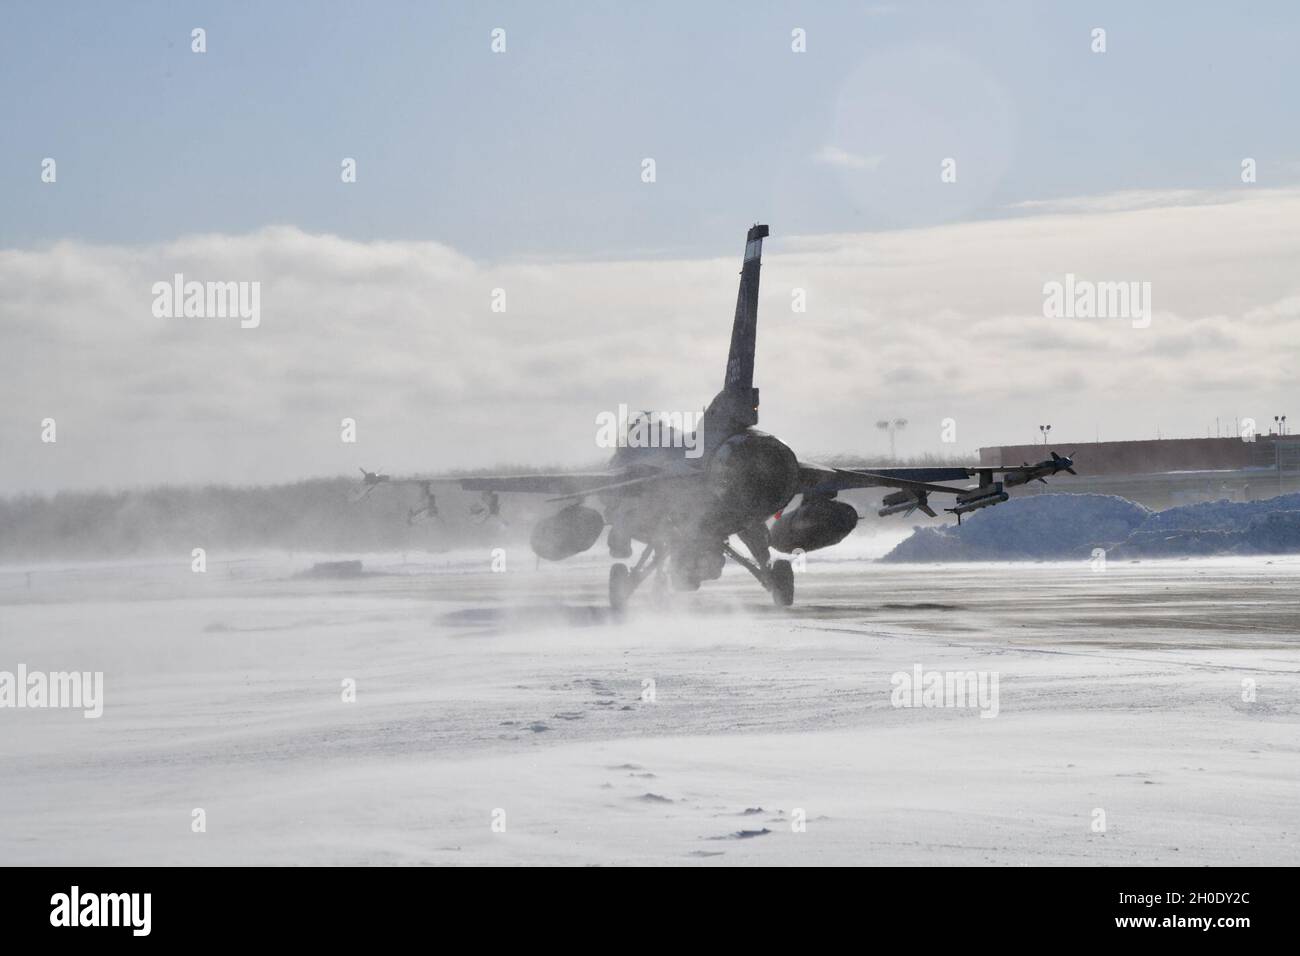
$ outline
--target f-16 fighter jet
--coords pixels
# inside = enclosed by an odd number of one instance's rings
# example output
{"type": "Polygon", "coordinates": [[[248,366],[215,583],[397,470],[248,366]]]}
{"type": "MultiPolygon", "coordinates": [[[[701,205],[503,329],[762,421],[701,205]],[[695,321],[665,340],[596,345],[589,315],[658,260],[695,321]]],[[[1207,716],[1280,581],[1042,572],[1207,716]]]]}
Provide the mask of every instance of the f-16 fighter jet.
{"type": "Polygon", "coordinates": [[[804,462],[780,439],[758,430],[759,391],[753,384],[762,246],[770,228],[754,225],[747,233],[729,351],[722,386],[689,435],[673,435],[671,427],[661,427],[655,447],[618,447],[605,471],[445,479],[494,503],[500,493],[544,494],[560,507],[534,527],[530,545],[540,558],[557,562],[590,549],[608,526],[608,549],[615,562],[609,574],[609,601],[620,612],[638,587],[652,575],[680,590],[696,590],[705,581],[719,578],[728,559],[744,567],[770,593],[776,605],[790,606],[795,596],[791,561],[771,554],[807,552],[835,545],[853,531],[860,517],[853,505],[836,499],[842,490],[883,486],[891,489],[878,514],[921,512],[934,516],[929,500],[932,495],[954,495],[954,505],[944,510],[958,516],[1008,500],[1007,488],[1071,469],[1072,460],[1057,455],[1034,466],[842,469],[804,462]],[[974,477],[979,479],[975,486],[949,486],[974,477]],[[641,551],[629,568],[635,544],[641,551]]]}

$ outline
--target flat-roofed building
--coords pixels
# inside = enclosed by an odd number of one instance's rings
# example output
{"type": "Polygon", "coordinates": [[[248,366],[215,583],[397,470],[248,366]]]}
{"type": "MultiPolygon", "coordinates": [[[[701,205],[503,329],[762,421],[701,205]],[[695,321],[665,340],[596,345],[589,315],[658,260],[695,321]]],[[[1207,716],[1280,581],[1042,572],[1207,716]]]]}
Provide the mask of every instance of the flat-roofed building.
{"type": "Polygon", "coordinates": [[[1073,458],[1078,477],[1059,474],[1046,486],[1034,482],[1025,489],[1031,493],[1062,492],[1116,494],[1155,508],[1206,500],[1254,500],[1300,490],[1300,436],[1259,435],[1252,442],[1236,438],[1169,439],[1134,441],[1032,444],[980,448],[980,464],[994,467],[1038,462],[1054,449],[1073,458]]]}

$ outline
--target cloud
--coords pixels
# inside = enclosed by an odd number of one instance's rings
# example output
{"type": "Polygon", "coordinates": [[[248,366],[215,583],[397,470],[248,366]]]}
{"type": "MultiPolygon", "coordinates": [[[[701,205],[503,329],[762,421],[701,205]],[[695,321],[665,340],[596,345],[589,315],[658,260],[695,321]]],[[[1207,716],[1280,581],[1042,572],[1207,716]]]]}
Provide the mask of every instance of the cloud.
{"type": "MultiPolygon", "coordinates": [[[[0,250],[0,445],[7,453],[0,491],[201,481],[270,482],[379,466],[409,472],[510,462],[581,464],[598,461],[594,416],[619,404],[683,412],[701,408],[720,387],[734,309],[736,257],[641,261],[477,261],[439,242],[362,242],[280,226],[241,235],[199,235],[141,247],[64,242],[37,248],[0,250]],[[261,281],[262,326],[241,330],[238,320],[154,318],[150,286],[178,272],[194,280],[261,281]],[[40,421],[58,420],[58,445],[40,443],[40,421]],[[359,443],[340,442],[341,419],[357,419],[359,443]],[[506,290],[506,312],[492,311],[493,289],[506,290]]],[[[1033,439],[1042,420],[1066,443],[1093,438],[1199,435],[1216,416],[1271,419],[1294,393],[1293,343],[1300,339],[1299,192],[1273,189],[1216,201],[1168,194],[1164,204],[1084,204],[1069,210],[895,232],[784,237],[777,222],[765,256],[756,378],[762,390],[762,423],[809,459],[830,451],[880,452],[887,446],[872,424],[879,418],[907,417],[898,450],[951,452],[1033,439]],[[1147,330],[1123,320],[1046,319],[1042,286],[1068,273],[1094,281],[1150,281],[1155,318],[1147,330]],[[941,421],[957,419],[958,446],[940,445],[941,421]],[[794,289],[805,289],[807,312],[793,312],[794,289]]]]}
{"type": "Polygon", "coordinates": [[[817,163],[844,169],[858,169],[873,170],[879,167],[885,157],[881,155],[861,156],[832,145],[825,145],[811,157],[817,163]]]}
{"type": "Polygon", "coordinates": [[[1258,197],[1252,186],[1231,190],[1156,189],[1148,190],[1125,190],[1095,195],[1024,201],[1008,204],[1007,209],[1038,214],[1053,213],[1107,213],[1178,206],[1211,205],[1240,201],[1258,197]]]}

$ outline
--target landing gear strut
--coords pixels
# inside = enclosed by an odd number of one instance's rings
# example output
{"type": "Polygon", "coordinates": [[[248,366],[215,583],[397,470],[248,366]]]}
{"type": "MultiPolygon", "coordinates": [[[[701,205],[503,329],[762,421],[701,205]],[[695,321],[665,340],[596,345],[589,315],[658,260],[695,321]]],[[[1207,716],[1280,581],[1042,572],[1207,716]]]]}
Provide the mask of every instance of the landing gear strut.
{"type": "Polygon", "coordinates": [[[616,563],[610,568],[609,583],[609,598],[611,607],[616,614],[624,611],[629,598],[646,578],[660,570],[666,552],[647,543],[635,567],[630,570],[624,563],[616,563]]]}
{"type": "Polygon", "coordinates": [[[793,569],[789,560],[779,559],[764,567],[736,551],[728,542],[723,544],[723,553],[744,567],[771,593],[775,605],[786,608],[793,604],[794,594],[794,582],[793,569]]]}

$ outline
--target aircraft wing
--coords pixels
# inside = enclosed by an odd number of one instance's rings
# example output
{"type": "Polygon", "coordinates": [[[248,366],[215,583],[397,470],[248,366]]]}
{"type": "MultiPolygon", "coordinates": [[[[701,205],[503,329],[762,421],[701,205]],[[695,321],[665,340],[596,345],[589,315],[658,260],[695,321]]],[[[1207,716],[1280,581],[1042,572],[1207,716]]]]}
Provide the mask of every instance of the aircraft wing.
{"type": "Polygon", "coordinates": [[[438,481],[457,484],[464,490],[506,493],[547,494],[567,496],[587,493],[603,487],[627,481],[630,476],[626,471],[580,472],[496,476],[444,477],[438,481]]]}
{"type": "Polygon", "coordinates": [[[638,495],[649,485],[657,482],[698,479],[702,473],[694,467],[676,470],[644,465],[602,472],[470,477],[447,479],[458,483],[463,490],[502,493],[529,493],[554,495],[549,501],[577,500],[589,495],[600,495],[620,497],[638,495]]]}
{"type": "Polygon", "coordinates": [[[450,486],[458,486],[464,490],[488,493],[517,493],[550,494],[565,496],[585,494],[592,490],[627,481],[631,475],[628,469],[614,471],[492,476],[428,476],[394,477],[362,470],[363,476],[359,494],[354,497],[354,501],[363,500],[381,486],[420,486],[427,493],[450,486]]]}
{"type": "Polygon", "coordinates": [[[489,495],[507,493],[551,495],[550,501],[578,500],[589,495],[600,495],[617,497],[639,495],[648,484],[659,481],[699,478],[699,469],[667,470],[641,464],[623,468],[594,472],[570,472],[505,475],[459,476],[452,475],[432,476],[392,477],[363,471],[363,482],[359,494],[353,501],[362,500],[380,486],[414,485],[423,487],[427,495],[437,488],[452,486],[489,495]]]}
{"type": "Polygon", "coordinates": [[[806,495],[826,494],[850,489],[872,487],[889,487],[917,491],[957,494],[966,489],[940,484],[936,482],[965,481],[975,473],[970,469],[959,467],[917,467],[862,470],[824,467],[800,462],[800,491],[806,495]]]}
{"type": "Polygon", "coordinates": [[[647,484],[664,481],[678,481],[686,479],[698,479],[702,476],[700,472],[692,473],[659,473],[626,479],[602,486],[594,487],[548,499],[549,503],[580,499],[588,495],[613,495],[617,497],[639,494],[647,484]]]}

